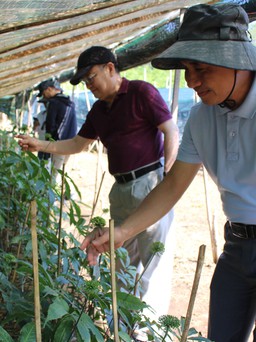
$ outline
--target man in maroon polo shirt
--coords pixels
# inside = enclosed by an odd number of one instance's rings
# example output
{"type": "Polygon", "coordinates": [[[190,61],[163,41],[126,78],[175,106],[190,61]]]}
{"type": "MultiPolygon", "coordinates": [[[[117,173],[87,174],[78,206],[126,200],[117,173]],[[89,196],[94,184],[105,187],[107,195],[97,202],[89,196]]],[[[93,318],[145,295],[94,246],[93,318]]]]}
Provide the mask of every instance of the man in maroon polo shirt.
{"type": "MultiPolygon", "coordinates": [[[[80,152],[96,139],[100,139],[107,151],[109,166],[109,172],[116,178],[109,195],[111,216],[116,225],[120,225],[138,206],[147,195],[163,178],[164,173],[168,172],[176,157],[178,146],[178,131],[167,106],[157,89],[147,82],[135,80],[129,81],[119,75],[117,60],[114,54],[107,48],[100,46],[94,46],[82,52],[78,60],[77,71],[70,81],[74,86],[83,81],[99,101],[95,102],[77,136],[70,140],[55,142],[49,145],[45,142],[22,136],[19,142],[23,149],[47,151],[51,153],[68,154],[80,152]]],[[[125,243],[124,246],[127,250],[132,264],[137,267],[146,265],[152,254],[151,248],[154,241],[161,241],[165,246],[165,251],[161,256],[156,254],[142,278],[143,299],[156,310],[156,318],[163,314],[167,314],[169,305],[172,268],[170,264],[173,257],[173,239],[171,235],[173,228],[173,211],[169,211],[163,218],[140,234],[125,243]]]]}

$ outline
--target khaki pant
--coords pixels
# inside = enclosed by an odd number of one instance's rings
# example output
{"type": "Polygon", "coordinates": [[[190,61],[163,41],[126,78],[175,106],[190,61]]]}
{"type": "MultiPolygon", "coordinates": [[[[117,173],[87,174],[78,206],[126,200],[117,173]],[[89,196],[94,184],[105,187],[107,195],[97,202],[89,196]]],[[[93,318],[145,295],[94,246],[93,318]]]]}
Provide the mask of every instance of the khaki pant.
{"type": "MultiPolygon", "coordinates": [[[[155,255],[149,266],[143,276],[142,281],[143,299],[148,304],[153,307],[156,313],[153,318],[155,318],[168,313],[171,291],[171,283],[173,267],[174,245],[174,228],[173,219],[174,215],[172,210],[156,223],[148,228],[144,231],[133,238],[125,242],[124,246],[127,250],[129,255],[131,264],[137,267],[138,271],[143,269],[150,258],[151,254],[151,247],[153,242],[158,241],[162,242],[165,246],[165,251],[162,256],[155,255]]],[[[110,205],[110,211],[111,217],[114,221],[115,226],[120,225],[138,206],[152,189],[162,180],[163,174],[163,168],[159,168],[133,181],[123,184],[114,183],[109,195],[110,205]]],[[[121,266],[117,259],[117,269],[120,269],[121,266]]]]}
{"type": "Polygon", "coordinates": [[[59,172],[56,170],[63,170],[63,165],[65,164],[66,167],[68,161],[70,157],[70,155],[51,155],[51,161],[52,173],[52,177],[53,183],[58,183],[56,184],[61,185],[61,176],[59,172]]]}

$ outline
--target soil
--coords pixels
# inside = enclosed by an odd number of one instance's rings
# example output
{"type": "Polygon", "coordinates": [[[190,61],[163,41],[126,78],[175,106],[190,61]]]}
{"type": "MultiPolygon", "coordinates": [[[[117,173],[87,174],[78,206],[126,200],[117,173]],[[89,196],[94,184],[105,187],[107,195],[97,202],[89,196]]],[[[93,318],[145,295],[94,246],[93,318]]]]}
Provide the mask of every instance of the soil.
{"type": "MultiPolygon", "coordinates": [[[[201,332],[203,336],[207,336],[207,328],[209,297],[209,288],[212,276],[215,266],[211,244],[210,231],[208,221],[211,222],[215,219],[216,234],[218,243],[218,253],[221,252],[223,245],[223,226],[225,222],[225,218],[222,210],[218,192],[215,185],[205,173],[201,168],[187,191],[183,196],[175,208],[176,226],[176,243],[173,276],[173,281],[170,285],[172,296],[169,308],[169,314],[179,317],[186,316],[196,269],[199,250],[200,246],[204,245],[206,246],[204,263],[196,296],[192,314],[191,324],[190,326],[201,332]]],[[[97,193],[95,190],[95,183],[98,168],[97,184],[101,183],[103,173],[104,176],[94,216],[98,215],[108,218],[102,214],[104,209],[108,207],[108,193],[113,182],[113,177],[107,172],[107,161],[105,153],[99,154],[95,152],[82,152],[81,154],[72,156],[68,165],[69,169],[69,174],[74,180],[79,187],[82,194],[83,203],[89,204],[90,208],[84,205],[81,206],[85,216],[90,217],[93,200],[97,193]]]]}

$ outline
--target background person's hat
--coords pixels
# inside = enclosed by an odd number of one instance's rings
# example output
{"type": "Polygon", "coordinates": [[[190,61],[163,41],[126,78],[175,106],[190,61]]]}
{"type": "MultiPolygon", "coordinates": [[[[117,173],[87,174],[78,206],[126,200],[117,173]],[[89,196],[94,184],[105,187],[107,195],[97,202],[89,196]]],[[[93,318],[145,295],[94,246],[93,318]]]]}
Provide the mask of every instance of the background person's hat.
{"type": "Polygon", "coordinates": [[[81,53],[78,59],[76,72],[72,78],[71,78],[70,82],[72,85],[76,85],[80,82],[82,77],[95,65],[104,64],[110,62],[114,63],[116,66],[117,62],[115,56],[111,51],[111,50],[105,47],[101,46],[92,46],[92,47],[88,49],[81,53]]]}
{"type": "Polygon", "coordinates": [[[53,87],[57,89],[60,89],[62,92],[62,90],[58,81],[54,80],[48,80],[41,82],[38,86],[39,94],[38,92],[37,97],[41,97],[43,95],[43,91],[47,89],[49,87],[53,87]]]}
{"type": "Polygon", "coordinates": [[[159,69],[180,69],[184,68],[181,63],[182,60],[187,60],[210,64],[238,70],[256,70],[256,50],[247,34],[249,20],[247,14],[241,6],[233,4],[227,4],[211,5],[201,4],[190,7],[185,11],[183,22],[178,33],[177,40],[174,44],[158,56],[152,60],[152,66],[159,69]]]}

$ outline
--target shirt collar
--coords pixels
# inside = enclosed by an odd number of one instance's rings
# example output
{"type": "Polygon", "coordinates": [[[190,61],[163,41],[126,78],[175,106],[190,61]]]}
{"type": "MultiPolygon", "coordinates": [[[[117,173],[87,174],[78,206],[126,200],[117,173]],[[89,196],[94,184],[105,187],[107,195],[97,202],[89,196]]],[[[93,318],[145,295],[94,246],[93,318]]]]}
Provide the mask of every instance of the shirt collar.
{"type": "Polygon", "coordinates": [[[216,110],[218,115],[223,115],[231,112],[236,116],[247,119],[253,118],[256,113],[255,99],[256,95],[256,75],[252,84],[252,85],[248,94],[246,98],[242,104],[236,109],[232,111],[232,110],[226,107],[224,107],[216,106],[216,110]]]}
{"type": "Polygon", "coordinates": [[[124,93],[127,93],[128,89],[129,81],[125,78],[123,76],[122,81],[122,82],[119,89],[117,93],[117,95],[124,93]]]}

